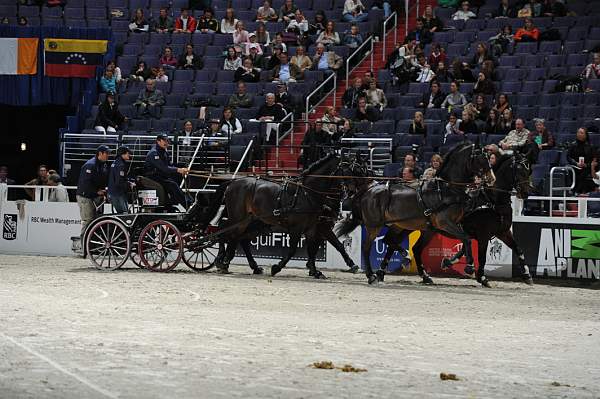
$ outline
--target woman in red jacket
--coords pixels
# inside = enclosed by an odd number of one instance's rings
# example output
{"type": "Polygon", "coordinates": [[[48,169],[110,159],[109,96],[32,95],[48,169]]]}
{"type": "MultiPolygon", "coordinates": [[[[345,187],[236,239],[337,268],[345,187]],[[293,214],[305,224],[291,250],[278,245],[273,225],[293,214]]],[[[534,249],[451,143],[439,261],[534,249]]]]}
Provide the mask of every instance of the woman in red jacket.
{"type": "Polygon", "coordinates": [[[514,40],[517,42],[534,42],[539,40],[540,33],[539,29],[535,27],[531,18],[526,18],[525,20],[524,27],[518,29],[514,36],[514,40]]]}

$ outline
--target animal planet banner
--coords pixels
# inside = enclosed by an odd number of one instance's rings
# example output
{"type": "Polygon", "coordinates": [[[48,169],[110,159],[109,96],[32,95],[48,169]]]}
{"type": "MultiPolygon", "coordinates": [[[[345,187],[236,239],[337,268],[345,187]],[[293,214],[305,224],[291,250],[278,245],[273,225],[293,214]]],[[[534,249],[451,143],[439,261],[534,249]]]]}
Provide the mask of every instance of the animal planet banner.
{"type": "MultiPolygon", "coordinates": [[[[513,227],[515,238],[525,254],[525,261],[528,266],[533,277],[542,277],[568,279],[578,279],[593,280],[600,279],[600,229],[599,225],[552,223],[532,223],[514,222],[513,227]]],[[[519,272],[515,263],[513,274],[518,277],[519,272]]]]}
{"type": "MultiPolygon", "coordinates": [[[[410,262],[400,255],[398,251],[395,251],[390,259],[387,270],[389,272],[393,272],[398,273],[402,272],[407,273],[416,273],[416,265],[412,251],[412,247],[420,236],[420,232],[416,231],[404,236],[401,243],[402,248],[409,250],[410,262]]],[[[388,228],[384,227],[377,236],[371,248],[370,257],[370,261],[373,269],[377,270],[387,251],[388,246],[384,241],[384,237],[388,230],[388,228]]],[[[366,238],[366,231],[363,226],[361,236],[363,242],[366,238]]],[[[362,267],[364,270],[365,264],[364,260],[361,255],[361,261],[362,267]]]]}
{"type": "MultiPolygon", "coordinates": [[[[285,254],[289,247],[290,236],[287,233],[273,232],[269,234],[259,236],[251,240],[251,252],[254,257],[258,258],[275,259],[280,260],[285,254]]],[[[305,237],[301,237],[296,253],[292,258],[294,260],[307,260],[308,258],[306,241],[305,237]]],[[[319,247],[316,258],[317,261],[326,261],[326,248],[323,242],[319,247]]],[[[239,245],[236,249],[236,257],[246,257],[241,247],[239,245]]]]}

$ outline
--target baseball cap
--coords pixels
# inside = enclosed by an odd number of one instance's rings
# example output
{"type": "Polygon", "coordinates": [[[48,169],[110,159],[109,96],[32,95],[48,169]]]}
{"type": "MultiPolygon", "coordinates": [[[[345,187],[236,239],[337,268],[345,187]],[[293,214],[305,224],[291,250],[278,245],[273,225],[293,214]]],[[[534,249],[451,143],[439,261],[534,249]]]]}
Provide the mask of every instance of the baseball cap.
{"type": "Polygon", "coordinates": [[[165,140],[169,141],[169,138],[167,134],[165,133],[161,133],[156,136],[156,140],[165,140]]]}
{"type": "Polygon", "coordinates": [[[109,152],[111,151],[109,147],[105,145],[100,145],[97,149],[96,153],[105,152],[109,152]]]}
{"type": "Polygon", "coordinates": [[[130,149],[126,146],[122,146],[117,149],[117,156],[118,156],[122,155],[126,153],[131,153],[130,149]]]}

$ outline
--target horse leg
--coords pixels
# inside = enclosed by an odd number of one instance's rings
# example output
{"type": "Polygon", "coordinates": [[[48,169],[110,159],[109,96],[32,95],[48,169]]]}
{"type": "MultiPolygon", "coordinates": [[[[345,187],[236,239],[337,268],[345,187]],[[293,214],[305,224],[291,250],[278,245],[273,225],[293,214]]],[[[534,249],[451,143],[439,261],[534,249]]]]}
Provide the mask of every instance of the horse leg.
{"type": "Polygon", "coordinates": [[[432,238],[434,233],[426,231],[421,231],[421,234],[419,238],[416,242],[413,247],[413,253],[417,267],[418,272],[421,277],[424,284],[435,284],[423,266],[421,253],[432,238]]]}
{"type": "Polygon", "coordinates": [[[222,263],[224,257],[226,253],[226,246],[224,241],[220,240],[218,243],[219,247],[218,253],[213,261],[212,265],[217,267],[218,269],[222,263]]]}
{"type": "Polygon", "coordinates": [[[316,255],[318,251],[321,241],[318,237],[307,237],[307,251],[308,255],[307,268],[309,268],[309,275],[317,279],[323,278],[322,279],[326,278],[324,274],[316,268],[316,255]]]}
{"type": "Polygon", "coordinates": [[[517,253],[518,257],[521,274],[521,277],[527,285],[533,285],[533,280],[531,276],[529,271],[529,267],[525,263],[525,259],[523,251],[519,248],[515,241],[511,231],[507,229],[507,231],[495,236],[502,241],[514,251],[517,253]]]}
{"type": "Polygon", "coordinates": [[[465,244],[465,241],[463,241],[463,244],[460,250],[449,258],[443,258],[441,264],[441,268],[444,270],[449,268],[453,265],[457,263],[461,257],[465,255],[466,249],[468,246],[468,244],[465,244]]]}
{"type": "Polygon", "coordinates": [[[478,240],[478,255],[479,267],[477,271],[477,281],[482,284],[483,287],[491,288],[489,281],[485,275],[485,268],[486,258],[489,241],[485,239],[480,239],[482,240],[478,240]]]}
{"type": "MultiPolygon", "coordinates": [[[[467,240],[463,242],[462,249],[464,249],[466,258],[467,265],[465,267],[464,271],[466,275],[473,276],[475,272],[474,261],[471,245],[471,240],[467,240]]],[[[483,240],[486,244],[484,254],[487,252],[487,241],[483,240]]],[[[482,247],[478,242],[478,248],[482,247]]],[[[477,256],[480,260],[481,255],[477,256]]],[[[480,265],[481,268],[481,262],[480,265]]]]}
{"type": "Polygon", "coordinates": [[[326,240],[340,253],[349,269],[348,272],[353,273],[357,273],[359,270],[359,268],[353,261],[347,253],[343,245],[332,230],[328,228],[326,231],[321,231],[321,233],[326,240]]]}
{"type": "Polygon", "coordinates": [[[367,277],[369,285],[377,281],[377,278],[373,271],[370,260],[370,255],[372,244],[376,237],[380,229],[379,227],[366,227],[366,237],[364,242],[362,246],[364,262],[365,262],[365,273],[367,277]]]}
{"type": "Polygon", "coordinates": [[[253,270],[253,274],[258,275],[263,274],[263,268],[259,266],[258,265],[253,256],[251,250],[250,240],[248,239],[244,239],[240,241],[240,245],[242,248],[245,254],[248,261],[249,267],[253,270]]]}
{"type": "Polygon", "coordinates": [[[300,233],[294,232],[289,232],[290,236],[289,247],[287,252],[283,259],[277,264],[271,267],[271,275],[274,276],[278,273],[284,268],[295,253],[301,236],[300,233]]]}
{"type": "Polygon", "coordinates": [[[229,274],[229,265],[231,261],[235,255],[235,251],[237,247],[238,243],[238,239],[232,239],[227,243],[227,247],[225,253],[221,262],[217,264],[217,272],[223,274],[229,274]]]}
{"type": "Polygon", "coordinates": [[[405,258],[408,252],[403,248],[402,249],[401,243],[403,238],[404,230],[394,229],[390,228],[386,233],[383,239],[383,241],[387,246],[386,252],[380,266],[379,270],[377,270],[376,274],[379,282],[383,282],[386,274],[389,263],[394,252],[397,251],[405,258]]]}

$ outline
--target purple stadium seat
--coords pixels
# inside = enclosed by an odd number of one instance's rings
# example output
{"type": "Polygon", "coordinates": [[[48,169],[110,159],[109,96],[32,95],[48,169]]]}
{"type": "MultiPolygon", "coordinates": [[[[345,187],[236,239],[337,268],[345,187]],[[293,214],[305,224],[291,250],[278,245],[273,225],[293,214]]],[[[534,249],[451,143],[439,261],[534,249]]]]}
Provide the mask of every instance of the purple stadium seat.
{"type": "Polygon", "coordinates": [[[138,8],[146,9],[149,8],[150,3],[149,0],[129,0],[129,5],[130,9],[134,9],[134,10],[138,8]]]}
{"type": "Polygon", "coordinates": [[[36,6],[22,6],[20,7],[19,8],[19,16],[23,16],[27,18],[29,20],[30,17],[38,17],[39,15],[39,8],[36,6]]]}
{"type": "Polygon", "coordinates": [[[567,65],[570,66],[584,66],[587,64],[588,60],[588,55],[586,54],[569,54],[567,58],[567,65]]]}
{"type": "Polygon", "coordinates": [[[582,41],[568,41],[564,43],[564,51],[566,54],[570,54],[579,53],[585,48],[584,46],[584,42],[582,41]]]}
{"type": "MultiPolygon", "coordinates": [[[[330,0],[314,0],[312,8],[316,10],[323,10],[327,11],[332,9],[332,1],[330,0]]],[[[327,14],[328,17],[329,13],[325,13],[327,14]]]]}
{"type": "MultiPolygon", "coordinates": [[[[134,33],[136,34],[131,34],[128,38],[128,43],[140,43],[144,44],[147,43],[149,37],[147,33],[134,33]]],[[[118,21],[118,22],[122,22],[122,21],[118,21]]],[[[126,21],[124,21],[124,22],[128,22],[126,21]]]]}
{"type": "Polygon", "coordinates": [[[446,21],[445,24],[447,27],[451,27],[459,31],[461,31],[464,29],[465,21],[461,20],[448,20],[450,21],[446,21]]]}
{"type": "Polygon", "coordinates": [[[204,69],[209,70],[217,70],[222,68],[223,66],[223,59],[219,57],[205,57],[204,60],[204,69]]]}
{"type": "Polygon", "coordinates": [[[537,97],[539,96],[534,95],[537,99],[536,101],[540,100],[540,106],[547,107],[554,107],[559,105],[561,100],[561,98],[560,93],[547,93],[542,96],[537,97]]]}
{"type": "Polygon", "coordinates": [[[132,130],[137,131],[146,131],[150,130],[151,126],[151,122],[150,120],[140,119],[131,119],[129,123],[129,130],[132,131],[132,130]]]}
{"type": "Polygon", "coordinates": [[[578,20],[578,17],[571,16],[568,16],[564,17],[558,17],[554,18],[553,25],[553,27],[570,27],[576,24],[578,20]]]}
{"type": "Polygon", "coordinates": [[[600,118],[600,107],[598,106],[591,106],[589,105],[585,107],[584,112],[583,114],[584,118],[600,118]]]}
{"type": "Polygon", "coordinates": [[[195,84],[195,88],[194,92],[195,94],[208,95],[212,95],[215,91],[216,83],[212,82],[196,82],[195,84]]]}
{"type": "Polygon", "coordinates": [[[558,131],[561,134],[567,134],[574,135],[579,126],[579,125],[578,121],[566,120],[561,120],[559,124],[558,131]]]}
{"type": "Polygon", "coordinates": [[[519,107],[520,110],[522,106],[523,107],[532,107],[537,105],[537,104],[540,99],[538,95],[536,94],[527,94],[521,93],[516,99],[516,103],[519,107]]]}
{"type": "Polygon", "coordinates": [[[454,38],[454,42],[459,43],[469,42],[470,43],[474,41],[476,36],[476,33],[472,31],[464,31],[462,32],[456,32],[454,38]]]}
{"type": "Polygon", "coordinates": [[[515,67],[520,66],[523,59],[523,57],[515,56],[503,55],[499,60],[499,66],[502,67],[515,67]]]}
{"type": "Polygon", "coordinates": [[[559,41],[544,41],[540,43],[539,49],[538,53],[549,54],[559,54],[561,49],[561,42],[559,41]]]}
{"type": "Polygon", "coordinates": [[[558,80],[551,80],[549,79],[544,81],[543,92],[547,93],[548,92],[552,92],[558,82],[558,80]]]}
{"type": "Polygon", "coordinates": [[[207,56],[214,57],[218,57],[222,56],[224,51],[224,47],[222,46],[216,46],[212,45],[210,46],[206,46],[205,49],[204,55],[207,56]]]}
{"type": "Polygon", "coordinates": [[[194,70],[175,70],[174,73],[174,81],[190,81],[194,80],[194,70]]]}
{"type": "Polygon", "coordinates": [[[64,22],[62,18],[59,18],[47,17],[43,19],[43,25],[46,26],[59,27],[64,26],[64,22]]]}
{"type": "Polygon", "coordinates": [[[485,42],[487,43],[489,39],[490,38],[494,36],[498,33],[496,30],[485,30],[487,31],[482,31],[478,33],[477,38],[478,41],[485,42]]]}
{"type": "Polygon", "coordinates": [[[528,71],[525,69],[518,68],[506,69],[503,68],[501,71],[499,71],[503,81],[512,82],[519,82],[524,79],[528,71]]]}
{"type": "Polygon", "coordinates": [[[217,81],[220,82],[233,82],[234,78],[234,71],[224,70],[217,72],[217,81]]]}
{"type": "Polygon", "coordinates": [[[584,95],[584,104],[587,105],[600,105],[600,93],[596,92],[586,92],[584,95]]]}
{"type": "Polygon", "coordinates": [[[184,108],[164,106],[162,110],[162,118],[166,118],[179,119],[183,117],[184,113],[183,109],[184,108]]]}
{"type": "Polygon", "coordinates": [[[256,110],[251,108],[249,109],[238,108],[240,109],[236,109],[236,115],[238,118],[245,119],[252,119],[256,117],[257,112],[256,110]]]}
{"type": "Polygon", "coordinates": [[[233,44],[233,36],[230,34],[215,34],[213,37],[213,42],[212,42],[214,46],[219,46],[222,48],[227,46],[233,44]]]}
{"type": "Polygon", "coordinates": [[[485,29],[486,25],[486,23],[485,19],[470,19],[466,21],[464,26],[464,30],[469,31],[479,31],[485,29]]]}
{"type": "Polygon", "coordinates": [[[600,91],[600,79],[596,79],[594,80],[589,80],[588,83],[587,87],[595,91],[600,91]]]}
{"type": "Polygon", "coordinates": [[[220,94],[228,94],[230,95],[234,93],[236,89],[236,83],[224,82],[225,81],[220,81],[217,85],[217,93],[220,94]]]}
{"type": "MultiPolygon", "coordinates": [[[[111,23],[111,29],[116,32],[124,32],[126,37],[128,29],[129,21],[123,20],[112,20],[111,23]]],[[[102,22],[106,27],[105,21],[99,21],[102,22]]],[[[132,37],[134,37],[133,34],[132,37]]],[[[134,35],[137,36],[139,35],[134,35]]]]}
{"type": "Polygon", "coordinates": [[[582,114],[582,110],[580,107],[562,106],[561,105],[560,114],[560,119],[563,120],[571,120],[578,119],[582,114]]]}
{"type": "Polygon", "coordinates": [[[514,50],[514,54],[536,54],[538,49],[538,43],[536,42],[523,42],[521,43],[517,43],[515,48],[514,50]]]}
{"type": "Polygon", "coordinates": [[[149,44],[153,45],[157,45],[163,47],[167,45],[171,40],[171,38],[169,34],[160,33],[154,32],[150,32],[149,44]]]}
{"type": "Polygon", "coordinates": [[[156,86],[158,90],[159,88],[163,93],[164,94],[169,94],[171,90],[171,82],[156,82],[156,86]]]}
{"type": "Polygon", "coordinates": [[[249,10],[252,5],[252,1],[250,0],[232,0],[231,5],[231,7],[235,9],[236,11],[239,10],[249,10]]]}
{"type": "Polygon", "coordinates": [[[538,117],[539,117],[546,120],[557,120],[559,115],[558,116],[557,108],[553,107],[539,107],[538,110],[538,117]]]}
{"type": "Polygon", "coordinates": [[[588,28],[587,27],[583,28],[575,27],[570,29],[568,34],[566,40],[571,41],[580,41],[584,40],[587,36],[588,32],[588,28]]]}
{"type": "Polygon", "coordinates": [[[448,45],[446,52],[449,57],[452,58],[465,55],[466,51],[466,44],[464,43],[453,43],[448,45]]]}
{"type": "Polygon", "coordinates": [[[435,32],[433,37],[433,41],[439,43],[452,43],[454,40],[454,36],[455,32],[453,31],[448,31],[444,32],[435,32]]]}
{"type": "MultiPolygon", "coordinates": [[[[184,102],[186,97],[186,93],[176,93],[172,92],[172,93],[166,96],[166,105],[168,105],[174,107],[178,106],[182,106],[184,102]]],[[[175,82],[173,86],[173,90],[176,86],[176,83],[183,83],[181,82],[175,82]]]]}
{"type": "Polygon", "coordinates": [[[210,82],[214,80],[215,75],[214,71],[208,70],[197,70],[195,76],[195,81],[198,82],[210,82]]]}
{"type": "Polygon", "coordinates": [[[538,160],[538,164],[543,165],[557,165],[559,161],[560,157],[560,151],[556,150],[544,150],[539,153],[538,160]]]}
{"type": "Polygon", "coordinates": [[[394,134],[395,122],[394,120],[381,120],[376,122],[372,125],[371,130],[373,133],[394,134]]]}
{"type": "Polygon", "coordinates": [[[192,42],[196,48],[196,46],[202,46],[204,46],[203,47],[211,44],[213,39],[214,35],[200,34],[196,34],[192,35],[192,42]]]}
{"type": "Polygon", "coordinates": [[[309,82],[322,81],[324,76],[322,71],[305,71],[304,76],[306,82],[309,82]]]}
{"type": "Polygon", "coordinates": [[[84,8],[66,7],[65,6],[65,10],[64,14],[65,18],[72,18],[83,19],[85,16],[85,12],[84,8]]]}
{"type": "Polygon", "coordinates": [[[65,18],[65,26],[68,27],[87,27],[87,22],[85,19],[69,18],[65,18]]]}
{"type": "MultiPolygon", "coordinates": [[[[142,44],[136,43],[128,43],[123,46],[123,55],[126,56],[137,56],[141,54],[142,54],[143,48],[142,44]]],[[[149,55],[157,55],[150,52],[146,51],[145,53],[149,55]]]]}
{"type": "Polygon", "coordinates": [[[538,67],[543,64],[545,56],[535,55],[528,55],[526,56],[525,56],[521,64],[522,66],[529,67],[538,67]]]}
{"type": "Polygon", "coordinates": [[[533,119],[537,117],[537,107],[533,106],[535,107],[518,107],[518,113],[517,111],[515,116],[524,119],[528,121],[533,119]]]}
{"type": "Polygon", "coordinates": [[[175,126],[175,122],[176,120],[172,118],[164,118],[164,117],[159,120],[152,120],[151,126],[153,131],[158,132],[169,132],[173,130],[175,126]]]}
{"type": "Polygon", "coordinates": [[[592,27],[587,37],[589,39],[596,40],[600,40],[600,28],[596,26],[594,27],[592,27]]]}
{"type": "Polygon", "coordinates": [[[190,42],[190,36],[189,34],[185,34],[181,33],[183,34],[173,34],[171,37],[171,43],[174,45],[185,45],[190,42]]]}
{"type": "Polygon", "coordinates": [[[107,19],[107,15],[106,10],[105,8],[88,8],[86,11],[86,15],[87,19],[99,19],[104,20],[102,19],[107,19]]]}
{"type": "Polygon", "coordinates": [[[578,106],[582,104],[583,102],[583,93],[570,93],[564,92],[566,93],[560,93],[561,99],[561,105],[564,106],[578,106]]]}

